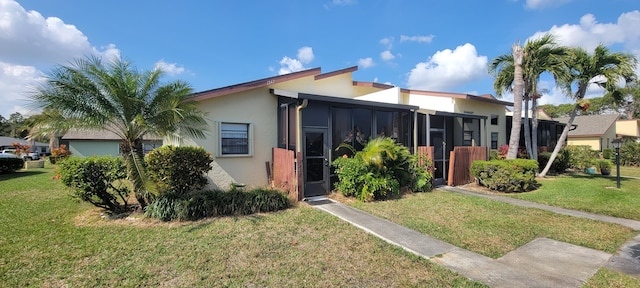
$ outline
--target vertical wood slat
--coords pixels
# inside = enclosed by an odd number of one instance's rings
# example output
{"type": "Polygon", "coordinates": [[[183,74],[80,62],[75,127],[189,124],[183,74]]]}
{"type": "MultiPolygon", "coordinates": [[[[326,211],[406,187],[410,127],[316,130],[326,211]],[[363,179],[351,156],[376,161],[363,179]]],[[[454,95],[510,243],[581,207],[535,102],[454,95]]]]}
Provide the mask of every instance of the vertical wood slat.
{"type": "Polygon", "coordinates": [[[480,146],[466,146],[462,147],[454,147],[454,149],[451,153],[449,171],[448,186],[455,186],[462,185],[474,182],[473,176],[471,175],[470,170],[473,161],[478,160],[486,160],[487,156],[486,147],[480,146]]]}
{"type": "Polygon", "coordinates": [[[295,162],[294,151],[280,148],[272,148],[273,166],[273,181],[272,185],[276,188],[286,191],[290,199],[297,201],[298,196],[296,192],[296,183],[295,162]]]}
{"type": "MultiPolygon", "coordinates": [[[[432,176],[433,176],[435,171],[434,160],[434,147],[432,146],[418,146],[418,165],[420,166],[424,166],[428,164],[423,160],[427,159],[430,160],[430,165],[428,168],[428,170],[432,176]]],[[[431,179],[431,183],[433,186],[434,177],[433,177],[431,179]]]]}

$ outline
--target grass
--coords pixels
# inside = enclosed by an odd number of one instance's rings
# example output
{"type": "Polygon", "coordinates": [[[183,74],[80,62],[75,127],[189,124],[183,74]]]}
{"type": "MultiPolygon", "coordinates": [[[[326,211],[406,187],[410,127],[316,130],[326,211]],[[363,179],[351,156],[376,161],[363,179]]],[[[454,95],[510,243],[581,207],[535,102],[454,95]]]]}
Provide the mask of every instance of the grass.
{"type": "Polygon", "coordinates": [[[422,193],[410,194],[396,200],[365,203],[352,201],[349,204],[360,209],[465,249],[493,258],[497,258],[539,237],[545,237],[603,251],[609,253],[615,253],[622,244],[637,234],[631,229],[619,225],[556,214],[541,210],[516,206],[479,197],[469,196],[435,189],[432,193],[422,193]]]}
{"type": "Polygon", "coordinates": [[[297,207],[276,213],[260,214],[244,217],[225,217],[185,223],[164,223],[134,215],[128,218],[114,220],[101,217],[100,211],[87,204],[74,201],[58,180],[53,180],[53,168],[48,164],[45,169],[38,169],[0,176],[0,228],[0,287],[38,286],[43,287],[81,286],[122,287],[157,286],[186,287],[198,286],[215,287],[223,286],[236,287],[242,286],[350,287],[485,287],[463,277],[386,243],[336,218],[300,203],[297,207]]]}
{"type": "MultiPolygon", "coordinates": [[[[628,166],[620,166],[620,175],[624,177],[624,176],[631,177],[640,177],[640,167],[628,166]]],[[[612,177],[616,175],[616,170],[615,163],[611,170],[612,177]]]]}
{"type": "Polygon", "coordinates": [[[630,178],[621,178],[621,189],[616,189],[616,177],[609,177],[598,175],[593,175],[578,173],[573,173],[550,178],[540,179],[539,181],[542,185],[538,190],[525,193],[509,194],[503,194],[506,196],[544,204],[572,209],[599,214],[635,220],[640,220],[640,179],[630,178]]]}

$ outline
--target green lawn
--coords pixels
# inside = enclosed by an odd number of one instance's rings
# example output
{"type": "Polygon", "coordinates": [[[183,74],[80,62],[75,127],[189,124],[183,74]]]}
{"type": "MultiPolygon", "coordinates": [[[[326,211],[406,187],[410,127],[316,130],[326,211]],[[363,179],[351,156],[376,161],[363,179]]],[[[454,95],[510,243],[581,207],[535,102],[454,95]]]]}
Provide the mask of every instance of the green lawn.
{"type": "MultiPolygon", "coordinates": [[[[640,167],[625,166],[621,166],[620,169],[621,173],[619,174],[624,177],[624,176],[633,177],[640,177],[640,167]]],[[[616,169],[615,165],[614,165],[611,170],[613,176],[617,175],[616,174],[616,169]]]]}
{"type": "Polygon", "coordinates": [[[276,213],[239,217],[227,217],[188,223],[163,223],[139,217],[115,220],[103,219],[97,209],[71,199],[59,180],[51,180],[54,175],[52,167],[0,176],[0,287],[22,287],[26,286],[49,287],[155,287],[159,286],[172,287],[366,287],[479,287],[483,286],[393,246],[334,217],[309,207],[301,202],[297,207],[276,213]]]}
{"type": "Polygon", "coordinates": [[[537,190],[524,193],[502,194],[506,196],[561,207],[589,212],[599,214],[629,219],[640,220],[640,179],[630,178],[621,178],[621,189],[616,189],[616,177],[596,175],[591,175],[580,173],[575,173],[540,179],[539,182],[543,185],[537,190]]]}

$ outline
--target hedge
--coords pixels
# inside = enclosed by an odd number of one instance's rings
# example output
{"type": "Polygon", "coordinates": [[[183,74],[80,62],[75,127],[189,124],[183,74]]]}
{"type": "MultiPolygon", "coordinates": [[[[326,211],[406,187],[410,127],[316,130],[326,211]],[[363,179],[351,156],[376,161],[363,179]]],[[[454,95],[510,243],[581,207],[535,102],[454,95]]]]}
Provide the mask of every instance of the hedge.
{"type": "Polygon", "coordinates": [[[505,192],[518,192],[529,191],[537,188],[538,184],[535,179],[536,171],[538,164],[536,160],[518,159],[511,159],[507,160],[474,161],[471,168],[471,172],[480,184],[490,189],[505,192]]]}

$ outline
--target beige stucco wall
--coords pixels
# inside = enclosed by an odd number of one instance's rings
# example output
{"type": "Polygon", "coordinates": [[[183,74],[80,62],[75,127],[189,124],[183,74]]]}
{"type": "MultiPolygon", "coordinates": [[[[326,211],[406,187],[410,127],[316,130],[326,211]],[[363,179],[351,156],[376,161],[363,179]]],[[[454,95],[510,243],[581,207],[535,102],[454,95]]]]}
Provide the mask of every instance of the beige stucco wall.
{"type": "Polygon", "coordinates": [[[586,137],[584,138],[571,138],[567,139],[567,145],[573,146],[578,145],[587,145],[592,147],[592,150],[600,150],[600,137],[586,137]]]}
{"type": "Polygon", "coordinates": [[[191,144],[203,147],[207,151],[215,155],[212,171],[208,173],[212,188],[227,189],[233,183],[241,183],[251,186],[268,186],[268,181],[265,162],[272,162],[272,148],[277,145],[277,97],[269,93],[269,88],[264,87],[235,94],[227,95],[199,102],[199,109],[208,113],[207,117],[209,129],[206,133],[206,139],[187,139],[184,144],[191,144]],[[248,123],[252,125],[252,133],[249,137],[253,148],[253,154],[249,156],[230,156],[218,155],[219,149],[219,137],[218,126],[220,122],[248,123]]]}
{"type": "Polygon", "coordinates": [[[616,121],[616,133],[620,135],[635,137],[640,137],[640,128],[638,124],[639,120],[635,119],[633,120],[620,120],[616,121]]]}
{"type": "Polygon", "coordinates": [[[490,147],[491,135],[492,132],[498,132],[498,148],[506,143],[507,136],[506,133],[506,125],[505,106],[501,105],[472,100],[460,99],[455,99],[455,111],[453,112],[460,113],[473,112],[473,115],[481,115],[487,117],[485,126],[484,121],[481,121],[481,138],[482,146],[490,147]],[[498,115],[498,125],[491,125],[491,115],[498,115]]]}
{"type": "Polygon", "coordinates": [[[401,95],[398,87],[388,89],[384,90],[375,92],[361,96],[356,97],[356,99],[363,100],[379,102],[383,103],[398,104],[403,104],[401,95]]]}

